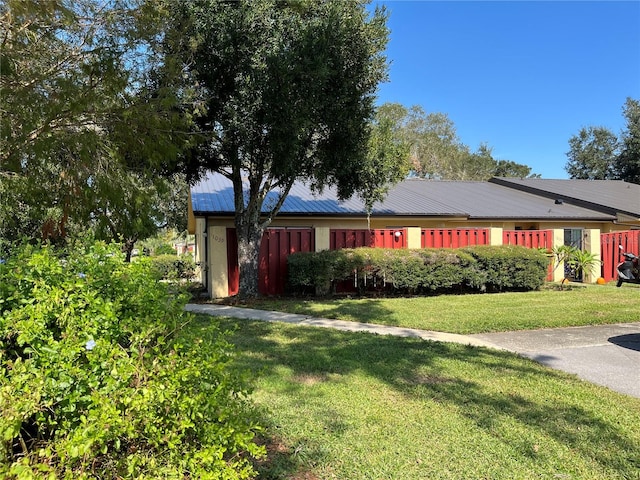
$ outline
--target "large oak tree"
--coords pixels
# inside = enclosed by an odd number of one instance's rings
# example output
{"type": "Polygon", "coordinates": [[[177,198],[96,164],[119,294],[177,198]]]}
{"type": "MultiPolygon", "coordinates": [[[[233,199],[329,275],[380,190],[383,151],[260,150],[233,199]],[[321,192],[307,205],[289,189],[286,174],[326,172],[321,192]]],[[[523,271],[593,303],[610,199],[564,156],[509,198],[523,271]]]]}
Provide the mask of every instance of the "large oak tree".
{"type": "Polygon", "coordinates": [[[305,180],[316,190],[335,184],[340,199],[359,194],[369,206],[383,194],[387,183],[402,176],[405,153],[400,146],[379,140],[388,137],[389,124],[373,122],[376,87],[388,74],[384,53],[388,36],[385,11],[378,9],[370,13],[365,2],[357,0],[289,0],[242,0],[236,1],[194,0],[186,2],[169,2],[174,28],[167,33],[164,53],[170,58],[181,58],[187,86],[196,86],[202,99],[202,112],[196,119],[199,129],[207,138],[182,166],[194,179],[209,171],[218,172],[232,180],[234,191],[241,296],[257,296],[259,247],[263,232],[277,214],[295,180],[305,180]]]}

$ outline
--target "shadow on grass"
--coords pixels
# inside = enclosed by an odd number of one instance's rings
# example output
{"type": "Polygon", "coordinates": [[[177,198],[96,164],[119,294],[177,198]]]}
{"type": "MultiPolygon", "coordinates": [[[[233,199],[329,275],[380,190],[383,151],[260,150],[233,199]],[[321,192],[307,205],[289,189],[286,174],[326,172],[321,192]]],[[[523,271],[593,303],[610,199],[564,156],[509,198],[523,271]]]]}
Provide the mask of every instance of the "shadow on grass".
{"type": "MultiPolygon", "coordinates": [[[[480,429],[511,443],[513,439],[501,431],[501,423],[515,420],[547,435],[590,463],[597,463],[603,470],[614,470],[624,478],[636,478],[640,467],[640,445],[636,439],[627,436],[619,424],[607,420],[595,407],[592,411],[577,399],[557,400],[556,396],[544,393],[550,383],[556,389],[568,388],[571,377],[563,373],[543,368],[533,362],[502,352],[459,345],[429,342],[422,340],[333,331],[328,329],[308,328],[248,321],[221,320],[222,328],[235,330],[230,340],[237,346],[239,366],[265,377],[279,378],[284,368],[293,373],[294,380],[286,385],[287,393],[309,395],[308,383],[326,381],[355,372],[364,372],[412,399],[427,399],[454,406],[456,411],[470,419],[480,429]],[[522,387],[511,389],[492,388],[491,379],[498,376],[512,377],[514,382],[526,379],[537,391],[530,394],[522,387]]],[[[292,458],[296,446],[291,446],[260,473],[262,478],[315,478],[311,476],[300,476],[299,465],[292,458]]],[[[347,432],[328,403],[320,421],[325,422],[324,428],[336,435],[347,432]]],[[[206,337],[211,324],[218,322],[206,317],[198,317],[190,334],[206,337]]],[[[305,454],[313,465],[322,461],[322,446],[310,444],[305,454]]],[[[269,416],[265,411],[267,432],[277,436],[278,425],[269,424],[269,416]]],[[[521,455],[531,455],[531,450],[523,445],[521,455]]],[[[589,389],[588,384],[574,387],[589,389]]]]}
{"type": "Polygon", "coordinates": [[[278,300],[274,299],[270,299],[264,302],[257,301],[253,304],[247,304],[248,307],[258,308],[262,308],[274,311],[280,311],[307,315],[333,319],[340,319],[359,322],[370,323],[375,323],[393,326],[398,326],[399,322],[395,319],[393,310],[383,305],[383,302],[375,298],[354,298],[349,301],[321,300],[313,299],[310,303],[316,306],[321,307],[321,311],[314,312],[315,309],[311,309],[304,300],[292,302],[288,299],[278,300]]]}

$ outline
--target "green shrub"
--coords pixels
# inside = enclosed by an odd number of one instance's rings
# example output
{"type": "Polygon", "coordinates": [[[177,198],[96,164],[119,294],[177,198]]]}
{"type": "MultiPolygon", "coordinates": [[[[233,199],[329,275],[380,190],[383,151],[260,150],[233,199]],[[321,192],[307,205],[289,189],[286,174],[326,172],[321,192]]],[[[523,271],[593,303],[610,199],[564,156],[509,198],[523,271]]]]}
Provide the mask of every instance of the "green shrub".
{"type": "Polygon", "coordinates": [[[326,295],[338,282],[355,279],[359,290],[386,288],[399,293],[420,293],[468,290],[492,290],[535,289],[540,287],[544,281],[549,260],[543,253],[521,247],[502,247],[482,246],[463,249],[420,249],[416,250],[367,248],[346,249],[313,253],[296,253],[288,257],[289,285],[295,291],[315,291],[326,295]]]}
{"type": "Polygon", "coordinates": [[[176,252],[175,248],[171,245],[167,243],[162,243],[158,245],[157,245],[153,251],[153,255],[157,256],[166,255],[171,255],[175,256],[176,252]]]}
{"type": "Polygon", "coordinates": [[[475,246],[461,249],[473,256],[485,277],[484,280],[487,290],[492,291],[519,290],[534,290],[543,285],[549,265],[549,258],[544,253],[537,249],[532,249],[520,246],[475,246]]]}
{"type": "Polygon", "coordinates": [[[262,452],[252,441],[257,427],[247,397],[246,382],[232,373],[232,349],[222,332],[214,342],[180,345],[174,336],[189,318],[183,311],[184,299],[168,294],[167,285],[156,281],[149,260],[126,264],[118,248],[96,245],[84,251],[72,252],[61,258],[50,248],[26,247],[0,265],[0,478],[250,478],[253,474],[249,458],[262,452]]]}
{"type": "Polygon", "coordinates": [[[179,256],[175,255],[161,255],[154,257],[149,257],[158,278],[175,280],[180,279],[188,279],[193,278],[195,271],[195,262],[192,256],[188,254],[179,256]]]}

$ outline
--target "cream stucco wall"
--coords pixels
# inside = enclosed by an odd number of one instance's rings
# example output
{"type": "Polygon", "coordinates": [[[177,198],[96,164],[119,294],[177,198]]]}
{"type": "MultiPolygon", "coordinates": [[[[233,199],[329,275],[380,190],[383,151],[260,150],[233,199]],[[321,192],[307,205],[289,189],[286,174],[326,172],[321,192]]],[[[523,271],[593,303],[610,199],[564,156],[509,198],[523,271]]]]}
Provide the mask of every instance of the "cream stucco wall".
{"type": "Polygon", "coordinates": [[[407,248],[412,249],[417,249],[421,248],[422,244],[422,229],[419,227],[409,227],[405,230],[407,230],[407,238],[406,240],[407,248]]]}
{"type": "MultiPolygon", "coordinates": [[[[510,220],[470,221],[460,218],[423,219],[412,217],[384,217],[372,219],[369,227],[366,218],[340,217],[324,217],[326,218],[280,216],[273,222],[272,227],[315,228],[315,240],[316,252],[329,248],[331,229],[355,229],[406,228],[407,236],[407,244],[409,248],[421,248],[421,228],[488,228],[490,232],[490,242],[493,246],[502,244],[502,233],[504,229],[510,230],[518,228],[525,229],[529,228],[554,230],[554,247],[564,244],[564,228],[582,228],[584,232],[584,248],[595,254],[600,255],[600,233],[619,230],[629,230],[629,226],[616,225],[610,222],[593,222],[583,223],[571,221],[553,222],[515,222],[510,220]]],[[[207,290],[212,297],[224,297],[228,295],[228,274],[226,229],[234,227],[233,217],[210,217],[206,222],[204,218],[195,218],[193,222],[196,236],[196,260],[202,264],[200,275],[203,281],[207,279],[207,290]],[[208,232],[206,262],[204,251],[205,247],[204,234],[206,229],[208,232]],[[208,262],[208,269],[203,268],[208,262]]],[[[562,281],[564,274],[564,266],[558,266],[554,271],[554,281],[562,281]]],[[[600,272],[598,268],[586,281],[595,281],[600,272]]]]}
{"type": "Polygon", "coordinates": [[[211,296],[215,298],[224,297],[228,296],[228,272],[226,226],[214,226],[210,225],[208,231],[209,259],[209,281],[208,290],[211,296]]]}
{"type": "Polygon", "coordinates": [[[330,249],[330,228],[327,226],[320,227],[315,227],[315,251],[317,252],[330,249]]]}
{"type": "MultiPolygon", "coordinates": [[[[583,232],[583,249],[596,257],[600,261],[602,260],[601,255],[601,250],[600,229],[585,229],[583,232]]],[[[586,283],[595,283],[601,272],[600,263],[594,267],[593,270],[585,273],[583,281],[586,283]]]]}
{"type": "Polygon", "coordinates": [[[205,248],[205,240],[206,220],[203,218],[194,218],[193,225],[193,234],[195,234],[195,238],[194,259],[197,266],[196,275],[199,281],[205,286],[206,280],[206,269],[207,271],[205,248]]]}

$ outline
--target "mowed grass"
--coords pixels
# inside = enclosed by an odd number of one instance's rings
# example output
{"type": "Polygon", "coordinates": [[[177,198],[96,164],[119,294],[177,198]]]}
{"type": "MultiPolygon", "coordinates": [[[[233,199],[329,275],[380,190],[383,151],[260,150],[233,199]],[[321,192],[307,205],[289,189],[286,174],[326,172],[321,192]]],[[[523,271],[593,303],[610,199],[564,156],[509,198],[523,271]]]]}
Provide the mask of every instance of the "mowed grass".
{"type": "MultiPolygon", "coordinates": [[[[198,316],[185,333],[185,341],[205,340],[220,327],[234,331],[230,339],[237,347],[237,367],[253,372],[255,389],[252,398],[259,409],[266,429],[262,437],[271,455],[257,466],[262,479],[593,479],[640,479],[640,400],[599,387],[508,353],[461,345],[289,325],[198,316]]],[[[441,302],[441,297],[425,300],[441,302]]]]}
{"type": "Polygon", "coordinates": [[[587,325],[620,323],[640,321],[640,285],[625,285],[621,288],[616,288],[612,285],[590,286],[559,290],[546,289],[539,291],[490,294],[427,296],[416,297],[308,299],[288,298],[271,298],[259,299],[243,306],[254,308],[303,314],[320,317],[463,334],[587,325]]]}

